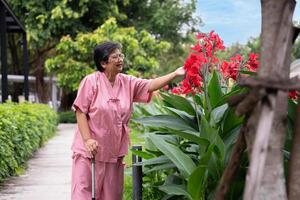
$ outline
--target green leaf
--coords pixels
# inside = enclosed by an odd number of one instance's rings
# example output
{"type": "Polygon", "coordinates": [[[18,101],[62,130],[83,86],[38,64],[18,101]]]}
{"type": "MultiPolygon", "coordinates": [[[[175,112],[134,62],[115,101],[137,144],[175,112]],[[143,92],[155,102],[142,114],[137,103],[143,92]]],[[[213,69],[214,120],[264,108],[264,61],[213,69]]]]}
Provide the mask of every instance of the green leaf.
{"type": "Polygon", "coordinates": [[[203,93],[201,94],[195,94],[194,98],[198,106],[199,105],[201,106],[199,107],[204,107],[203,100],[204,102],[203,98],[204,99],[203,93]]]}
{"type": "Polygon", "coordinates": [[[288,101],[288,115],[289,121],[290,119],[293,124],[295,119],[297,107],[297,103],[290,99],[288,101]]]}
{"type": "Polygon", "coordinates": [[[167,194],[176,195],[182,195],[186,197],[191,200],[193,200],[191,196],[186,190],[184,185],[179,185],[171,184],[173,185],[169,184],[171,185],[163,185],[159,187],[159,189],[167,193],[167,194]]]}
{"type": "Polygon", "coordinates": [[[228,99],[232,96],[236,94],[244,93],[247,92],[248,89],[244,88],[236,87],[234,87],[230,92],[224,95],[219,99],[217,105],[215,106],[220,106],[228,102],[228,99]]]}
{"type": "Polygon", "coordinates": [[[225,145],[218,132],[219,131],[210,126],[205,118],[206,117],[201,117],[201,137],[203,137],[207,138],[210,142],[211,145],[215,145],[216,148],[213,149],[215,149],[215,153],[218,155],[221,160],[223,160],[225,155],[225,145]]]}
{"type": "Polygon", "coordinates": [[[163,155],[158,157],[152,158],[148,160],[143,161],[142,164],[146,166],[146,165],[150,165],[161,164],[171,162],[171,161],[167,156],[163,155]]]}
{"type": "Polygon", "coordinates": [[[220,122],[224,115],[224,114],[228,108],[228,105],[227,104],[223,104],[222,106],[217,107],[214,109],[212,111],[210,115],[210,124],[211,126],[215,126],[220,122]]]}
{"type": "Polygon", "coordinates": [[[174,131],[170,131],[170,134],[174,134],[191,141],[196,143],[200,145],[206,146],[210,143],[208,139],[204,137],[199,137],[199,132],[189,131],[188,130],[184,131],[178,131],[172,130],[174,131]]]}
{"type": "Polygon", "coordinates": [[[184,111],[179,110],[175,108],[169,107],[163,107],[165,108],[173,114],[183,120],[192,127],[197,130],[198,129],[197,120],[196,122],[196,117],[191,115],[190,115],[184,111]]]}
{"type": "Polygon", "coordinates": [[[151,167],[148,171],[147,168],[144,172],[145,174],[155,171],[164,170],[174,168],[176,168],[176,165],[175,164],[171,162],[172,163],[166,163],[159,165],[151,167]]]}
{"type": "Polygon", "coordinates": [[[245,74],[249,75],[254,76],[258,73],[257,72],[253,72],[245,70],[239,70],[240,75],[241,74],[245,74]]]}
{"type": "Polygon", "coordinates": [[[165,154],[178,168],[181,173],[182,173],[183,177],[188,178],[188,177],[196,167],[194,162],[193,162],[191,158],[184,153],[176,146],[168,143],[163,140],[163,137],[154,134],[150,134],[149,137],[159,150],[165,154]]]}
{"type": "Polygon", "coordinates": [[[190,102],[185,98],[181,96],[177,95],[162,93],[161,92],[161,96],[162,96],[164,101],[171,105],[175,108],[179,110],[182,110],[189,114],[193,116],[195,116],[195,112],[194,108],[190,102]]]}
{"type": "Polygon", "coordinates": [[[180,130],[178,131],[185,130],[195,131],[195,129],[187,124],[184,120],[180,119],[177,117],[169,115],[158,115],[154,116],[146,117],[143,118],[133,119],[133,121],[144,125],[156,128],[166,128],[174,130],[180,130]]]}
{"type": "Polygon", "coordinates": [[[223,123],[222,121],[221,128],[223,137],[227,137],[225,136],[232,130],[239,126],[244,122],[244,118],[242,117],[238,117],[234,114],[234,110],[232,108],[228,108],[224,116],[223,123]]]}
{"type": "Polygon", "coordinates": [[[150,159],[154,157],[154,155],[147,152],[138,150],[130,149],[131,152],[136,155],[144,159],[150,159]]]}
{"type": "Polygon", "coordinates": [[[208,93],[210,104],[212,108],[212,109],[216,107],[218,103],[219,100],[223,95],[221,88],[221,86],[219,82],[218,75],[216,71],[214,71],[212,77],[209,82],[208,87],[208,93]]]}
{"type": "Polygon", "coordinates": [[[188,180],[188,186],[187,184],[188,191],[194,199],[202,199],[203,193],[204,195],[205,186],[206,172],[208,169],[208,164],[213,152],[214,148],[215,145],[211,144],[208,149],[202,157],[200,158],[198,167],[196,168],[190,176],[188,180]]]}

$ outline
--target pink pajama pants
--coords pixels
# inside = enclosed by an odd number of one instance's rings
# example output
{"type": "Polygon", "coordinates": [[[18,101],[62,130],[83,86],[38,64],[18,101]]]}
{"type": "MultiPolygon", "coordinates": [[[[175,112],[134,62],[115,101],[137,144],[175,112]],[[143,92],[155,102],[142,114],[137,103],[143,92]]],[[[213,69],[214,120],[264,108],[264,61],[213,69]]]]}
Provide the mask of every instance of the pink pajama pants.
{"type": "MultiPolygon", "coordinates": [[[[117,163],[95,162],[95,196],[96,200],[121,200],[123,195],[124,173],[124,166],[122,162],[124,159],[120,158],[117,163]]],[[[91,160],[77,154],[73,155],[72,176],[72,183],[71,200],[91,200],[92,192],[91,166],[91,160]]]]}

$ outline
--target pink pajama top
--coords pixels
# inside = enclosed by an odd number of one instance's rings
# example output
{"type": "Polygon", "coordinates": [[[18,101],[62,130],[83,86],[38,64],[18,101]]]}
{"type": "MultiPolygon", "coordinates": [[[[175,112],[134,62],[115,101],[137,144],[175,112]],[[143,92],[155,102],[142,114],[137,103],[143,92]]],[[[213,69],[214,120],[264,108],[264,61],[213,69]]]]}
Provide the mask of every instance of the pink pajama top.
{"type": "MultiPolygon", "coordinates": [[[[120,73],[116,77],[115,82],[113,87],[104,73],[97,71],[85,77],[80,84],[76,98],[73,104],[73,110],[79,109],[87,115],[91,136],[94,139],[98,141],[99,146],[98,151],[95,157],[95,161],[108,162],[117,162],[118,157],[122,157],[128,153],[129,139],[129,132],[128,125],[131,115],[133,102],[142,102],[146,103],[150,101],[152,94],[148,92],[151,80],[142,79],[120,73]]],[[[90,157],[89,153],[86,150],[77,124],[77,126],[72,146],[72,151],[86,157],[90,157]]]]}

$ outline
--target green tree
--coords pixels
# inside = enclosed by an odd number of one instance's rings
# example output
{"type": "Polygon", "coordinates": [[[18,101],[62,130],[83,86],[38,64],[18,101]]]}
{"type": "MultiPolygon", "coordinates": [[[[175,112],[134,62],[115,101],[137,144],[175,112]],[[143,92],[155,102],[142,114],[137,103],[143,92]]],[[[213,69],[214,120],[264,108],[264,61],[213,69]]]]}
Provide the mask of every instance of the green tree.
{"type": "Polygon", "coordinates": [[[62,0],[55,0],[51,1],[43,0],[38,1],[32,0],[25,1],[19,0],[7,0],[19,17],[22,16],[28,33],[32,68],[31,73],[36,75],[36,88],[40,102],[47,102],[49,92],[45,92],[45,84],[43,80],[45,73],[44,65],[46,58],[56,53],[55,47],[63,36],[68,35],[73,37],[80,32],[90,32],[100,26],[104,21],[110,17],[115,17],[122,27],[133,26],[140,31],[145,29],[157,39],[170,41],[173,45],[172,52],[168,55],[160,56],[165,59],[160,63],[162,67],[155,72],[165,71],[171,66],[177,66],[183,62],[182,49],[183,43],[189,38],[187,34],[194,31],[194,27],[201,20],[193,16],[195,9],[195,0],[187,3],[177,0],[157,1],[147,1],[127,0],[123,1],[115,0],[106,1],[102,0],[78,0],[74,1],[62,0]]]}
{"type": "Polygon", "coordinates": [[[163,0],[165,1],[157,0],[148,1],[132,0],[128,0],[128,3],[123,3],[123,1],[118,1],[118,5],[120,13],[124,13],[126,17],[119,20],[121,26],[133,26],[140,30],[144,29],[155,35],[155,37],[159,39],[163,39],[175,44],[179,42],[188,38],[186,33],[194,32],[198,29],[195,28],[201,23],[200,17],[196,17],[193,15],[196,9],[196,1],[194,0],[188,2],[184,2],[180,0],[163,0]]]}
{"type": "Polygon", "coordinates": [[[158,40],[165,40],[171,43],[172,47],[170,51],[159,58],[160,65],[161,67],[155,70],[155,74],[164,74],[180,66],[182,66],[187,55],[190,45],[194,43],[193,33],[198,31],[197,27],[202,24],[201,18],[194,15],[196,8],[196,1],[166,0],[163,1],[159,0],[146,1],[134,0],[129,0],[127,5],[121,2],[123,1],[118,1],[118,5],[120,13],[125,13],[126,18],[117,22],[123,27],[132,26],[137,27],[137,30],[146,30],[155,36],[158,40]]]}
{"type": "Polygon", "coordinates": [[[96,69],[94,65],[91,50],[98,44],[105,41],[111,40],[120,42],[123,46],[123,51],[126,56],[125,63],[126,61],[125,71],[136,76],[150,77],[154,70],[159,67],[159,63],[157,59],[162,53],[167,52],[170,47],[168,42],[156,40],[151,34],[144,30],[142,31],[137,31],[134,27],[122,28],[118,28],[115,18],[110,18],[99,28],[90,33],[80,33],[73,39],[69,36],[64,36],[56,47],[57,55],[46,61],[46,64],[48,71],[57,75],[59,85],[68,92],[76,91],[82,78],[96,69]]]}
{"type": "Polygon", "coordinates": [[[8,0],[9,3],[14,11],[19,17],[22,16],[26,27],[29,43],[31,59],[32,72],[36,77],[36,88],[40,102],[47,102],[48,98],[48,92],[45,92],[45,84],[43,78],[45,74],[44,65],[46,58],[53,53],[53,49],[63,35],[67,35],[68,34],[72,36],[82,31],[89,31],[94,29],[98,26],[103,23],[107,16],[115,16],[121,18],[123,17],[118,11],[116,1],[94,0],[80,0],[76,1],[58,0],[51,0],[53,1],[43,0],[38,1],[32,0],[23,1],[21,0],[8,0]]]}

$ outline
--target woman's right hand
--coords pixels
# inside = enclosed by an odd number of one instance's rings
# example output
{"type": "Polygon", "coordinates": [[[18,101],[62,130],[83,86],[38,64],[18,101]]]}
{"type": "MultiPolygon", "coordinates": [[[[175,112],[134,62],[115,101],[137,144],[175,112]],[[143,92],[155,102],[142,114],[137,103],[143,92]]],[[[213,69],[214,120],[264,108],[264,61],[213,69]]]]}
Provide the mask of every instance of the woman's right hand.
{"type": "Polygon", "coordinates": [[[97,153],[98,147],[98,142],[96,140],[92,139],[88,139],[84,142],[86,150],[94,157],[97,153]]]}

